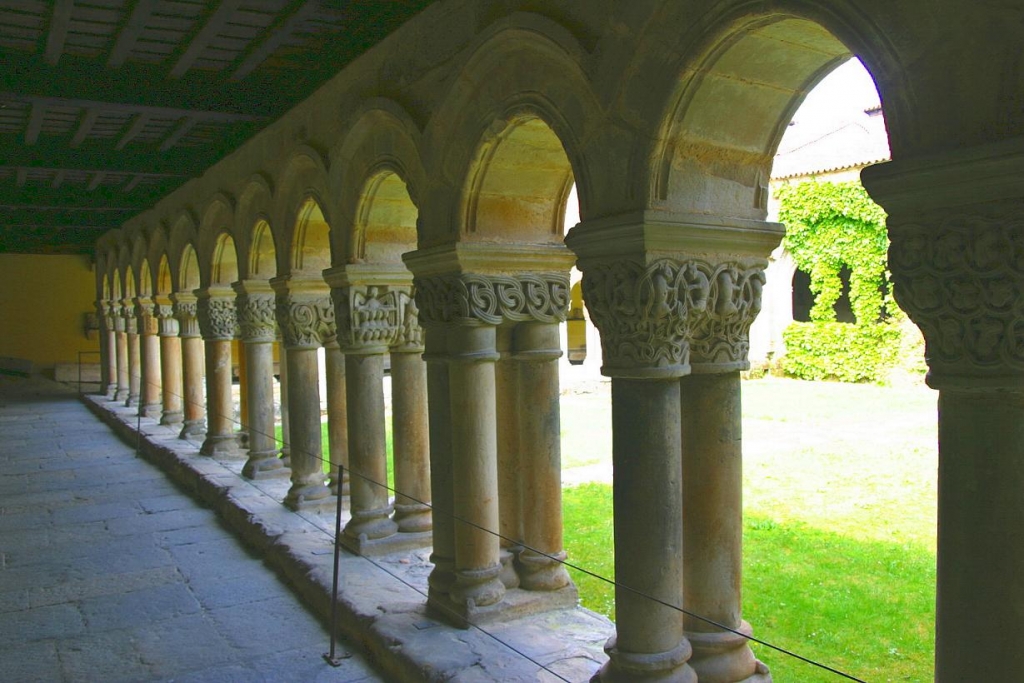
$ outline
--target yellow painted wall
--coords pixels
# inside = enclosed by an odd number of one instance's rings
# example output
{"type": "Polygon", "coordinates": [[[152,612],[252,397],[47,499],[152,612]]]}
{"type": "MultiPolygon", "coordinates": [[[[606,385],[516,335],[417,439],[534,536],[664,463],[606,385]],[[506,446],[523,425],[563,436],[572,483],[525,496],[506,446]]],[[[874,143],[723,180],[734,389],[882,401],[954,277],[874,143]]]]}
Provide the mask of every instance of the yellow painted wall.
{"type": "MultiPolygon", "coordinates": [[[[36,370],[52,368],[56,363],[78,363],[78,351],[97,351],[99,347],[98,333],[94,331],[85,338],[83,314],[95,311],[95,277],[87,256],[0,254],[0,356],[32,360],[36,370]]],[[[82,356],[82,363],[99,363],[98,355],[82,356]]]]}

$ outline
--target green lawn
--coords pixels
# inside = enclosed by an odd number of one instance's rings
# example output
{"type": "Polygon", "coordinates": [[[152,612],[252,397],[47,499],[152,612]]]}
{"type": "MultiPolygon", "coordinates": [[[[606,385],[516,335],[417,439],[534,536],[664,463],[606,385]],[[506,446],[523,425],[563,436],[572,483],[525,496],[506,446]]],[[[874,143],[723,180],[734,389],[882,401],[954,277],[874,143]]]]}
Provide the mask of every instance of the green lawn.
{"type": "MultiPolygon", "coordinates": [[[[871,681],[924,681],[933,679],[934,582],[936,441],[935,436],[935,393],[921,386],[887,387],[764,379],[744,382],[745,515],[744,614],[761,638],[871,681]]],[[[607,394],[568,397],[563,403],[564,478],[571,482],[597,481],[569,486],[564,493],[566,545],[571,561],[605,576],[613,576],[612,515],[609,441],[600,435],[611,420],[607,394]]],[[[754,647],[780,683],[836,681],[839,677],[759,646],[754,647]]],[[[583,605],[614,618],[613,590],[606,582],[576,574],[583,605]]]]}

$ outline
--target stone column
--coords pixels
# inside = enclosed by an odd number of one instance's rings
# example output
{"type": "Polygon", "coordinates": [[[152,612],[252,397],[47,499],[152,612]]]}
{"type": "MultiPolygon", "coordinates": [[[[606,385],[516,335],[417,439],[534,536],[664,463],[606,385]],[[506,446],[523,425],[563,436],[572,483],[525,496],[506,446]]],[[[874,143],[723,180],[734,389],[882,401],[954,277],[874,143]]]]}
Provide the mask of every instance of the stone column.
{"type": "Polygon", "coordinates": [[[1024,501],[1024,283],[1024,147],[1007,143],[972,149],[958,148],[941,156],[888,163],[865,169],[862,176],[866,188],[888,213],[889,259],[896,300],[923,332],[929,369],[927,383],[938,390],[938,508],[935,682],[1017,680],[1024,665],[1024,501]]]}
{"type": "Polygon", "coordinates": [[[455,579],[455,549],[453,468],[451,441],[450,387],[447,360],[447,329],[442,326],[425,327],[425,352],[423,358],[427,365],[427,387],[429,408],[429,444],[431,460],[430,475],[431,498],[433,502],[432,529],[433,548],[430,560],[434,566],[428,578],[428,608],[437,616],[449,619],[450,591],[455,579]]]}
{"type": "Polygon", "coordinates": [[[287,359],[285,346],[280,338],[280,327],[279,329],[279,337],[277,345],[278,356],[280,410],[281,424],[280,455],[283,467],[290,467],[290,456],[289,433],[290,429],[288,415],[288,402],[287,359]]]}
{"type": "Polygon", "coordinates": [[[512,360],[514,325],[503,325],[497,329],[497,349],[500,357],[495,367],[495,378],[498,414],[502,417],[497,422],[497,439],[499,510],[499,524],[502,571],[501,579],[507,590],[521,586],[516,566],[516,558],[521,551],[524,536],[523,527],[523,486],[520,462],[520,420],[518,363],[512,360]]]}
{"type": "Polygon", "coordinates": [[[160,360],[160,344],[158,334],[158,322],[154,315],[154,301],[149,298],[137,297],[134,302],[140,339],[141,377],[139,412],[142,416],[155,419],[159,418],[162,412],[161,398],[162,392],[160,360]]]}
{"type": "Polygon", "coordinates": [[[169,298],[157,297],[155,311],[159,326],[159,340],[162,394],[162,412],[159,424],[171,426],[179,425],[184,421],[183,400],[182,361],[181,342],[178,322],[173,315],[173,306],[169,298]]]}
{"type": "Polygon", "coordinates": [[[247,355],[244,349],[244,345],[239,337],[232,342],[232,354],[233,360],[237,360],[239,383],[238,419],[236,423],[236,438],[241,448],[248,449],[249,433],[248,416],[249,412],[248,405],[249,395],[247,361],[247,355]]]}
{"type": "MultiPolygon", "coordinates": [[[[689,610],[743,634],[751,635],[751,626],[742,619],[742,459],[740,371],[748,369],[749,328],[760,309],[766,259],[737,254],[733,260],[720,258],[692,262],[710,283],[708,302],[702,309],[691,312],[691,374],[681,379],[683,454],[684,603],[689,610]]],[[[771,679],[767,667],[755,659],[746,636],[723,630],[689,615],[684,620],[687,637],[694,649],[690,662],[700,681],[711,683],[768,683],[771,679]]],[[[759,250],[755,239],[752,251],[759,250]]]]}
{"type": "Polygon", "coordinates": [[[142,378],[141,373],[141,362],[140,343],[137,317],[134,303],[132,299],[125,299],[122,303],[124,312],[127,341],[127,356],[128,394],[124,404],[129,407],[138,406],[140,398],[140,391],[142,378]]]}
{"type": "Polygon", "coordinates": [[[202,455],[223,457],[238,456],[239,452],[233,417],[234,409],[232,397],[232,362],[231,345],[237,327],[235,297],[231,290],[221,287],[197,290],[197,310],[199,325],[205,346],[206,368],[206,380],[207,428],[206,437],[200,449],[202,455]]]}
{"type": "Polygon", "coordinates": [[[117,384],[113,399],[118,402],[123,402],[127,400],[129,393],[128,345],[126,332],[127,324],[124,314],[124,308],[120,301],[112,303],[112,311],[114,316],[115,334],[115,347],[117,384]]]}
{"type": "Polygon", "coordinates": [[[326,380],[330,471],[328,475],[329,485],[334,495],[348,495],[350,491],[350,478],[349,471],[346,361],[335,336],[325,346],[326,380]],[[342,480],[338,480],[339,464],[342,469],[342,480]]]}
{"type": "Polygon", "coordinates": [[[116,324],[113,306],[111,300],[101,300],[98,305],[102,308],[102,327],[101,332],[104,340],[105,354],[101,370],[102,376],[101,393],[112,400],[117,390],[117,337],[116,324]]]}
{"type": "Polygon", "coordinates": [[[423,331],[419,324],[418,309],[409,291],[398,291],[400,330],[391,351],[392,409],[393,443],[395,470],[395,520],[402,534],[427,532],[431,531],[429,429],[426,362],[422,358],[424,349],[423,331]]]}
{"type": "Polygon", "coordinates": [[[205,402],[203,388],[204,349],[198,323],[196,298],[192,293],[178,292],[171,295],[174,316],[178,323],[182,354],[182,387],[184,420],[179,437],[185,439],[203,434],[205,430],[205,402]]]}
{"type": "Polygon", "coordinates": [[[523,550],[516,556],[521,587],[527,590],[544,591],[558,590],[570,585],[570,577],[560,561],[564,561],[561,491],[559,359],[561,355],[559,323],[523,322],[516,326],[514,336],[514,357],[518,366],[518,405],[516,411],[519,417],[519,468],[522,484],[522,534],[523,550]]]}
{"type": "Polygon", "coordinates": [[[248,398],[246,402],[248,442],[248,458],[242,469],[242,475],[253,480],[283,475],[286,471],[280,458],[275,437],[273,382],[273,346],[277,333],[275,315],[275,296],[268,282],[251,280],[234,283],[233,287],[238,296],[236,303],[239,329],[246,363],[248,398]]]}
{"type": "Polygon", "coordinates": [[[286,346],[288,414],[288,442],[290,446],[291,487],[284,501],[292,510],[330,504],[330,489],[325,485],[326,477],[323,467],[317,349],[323,344],[324,339],[333,334],[334,311],[327,288],[322,280],[295,280],[285,276],[270,280],[276,295],[276,317],[286,346]]]}

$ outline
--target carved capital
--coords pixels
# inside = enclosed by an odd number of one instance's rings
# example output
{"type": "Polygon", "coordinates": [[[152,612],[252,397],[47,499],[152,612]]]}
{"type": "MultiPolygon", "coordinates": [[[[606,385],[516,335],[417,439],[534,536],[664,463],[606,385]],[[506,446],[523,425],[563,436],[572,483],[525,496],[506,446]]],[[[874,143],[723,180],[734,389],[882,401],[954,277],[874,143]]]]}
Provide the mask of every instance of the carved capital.
{"type": "Polygon", "coordinates": [[[136,314],[134,302],[130,299],[126,299],[122,301],[121,314],[124,320],[124,329],[127,334],[138,334],[138,319],[136,314]]]}
{"type": "Polygon", "coordinates": [[[569,279],[567,273],[539,273],[531,272],[513,276],[466,273],[415,278],[415,302],[419,309],[419,319],[426,325],[446,324],[469,325],[498,325],[504,322],[561,322],[566,319],[569,305],[569,279]]]}
{"type": "Polygon", "coordinates": [[[335,334],[335,311],[329,295],[278,293],[276,300],[276,316],[286,349],[316,348],[323,345],[328,338],[335,334]]]}
{"type": "Polygon", "coordinates": [[[768,266],[765,260],[731,261],[715,263],[696,260],[692,264],[706,277],[709,284],[707,305],[698,310],[692,311],[690,347],[693,372],[720,372],[749,369],[749,329],[761,308],[761,295],[765,280],[764,269],[768,266]]]}
{"type": "Polygon", "coordinates": [[[234,297],[210,296],[203,296],[197,300],[197,314],[200,331],[204,340],[209,341],[229,341],[235,338],[237,326],[236,310],[234,297]]]}
{"type": "Polygon", "coordinates": [[[383,353],[397,341],[401,330],[402,300],[403,288],[385,285],[353,285],[333,288],[331,293],[335,306],[337,326],[337,341],[345,353],[383,353]]]}
{"type": "Polygon", "coordinates": [[[926,355],[930,369],[929,382],[932,386],[970,388],[997,387],[1024,390],[1024,215],[1024,201],[1012,200],[972,207],[969,211],[920,212],[916,220],[890,221],[889,259],[896,300],[923,332],[926,344],[926,355]]]}
{"type": "Polygon", "coordinates": [[[157,322],[154,316],[155,310],[155,303],[150,299],[136,298],[134,310],[137,321],[139,333],[145,335],[156,335],[158,331],[158,327],[157,322]]]}
{"type": "Polygon", "coordinates": [[[96,302],[96,307],[104,330],[108,332],[116,331],[116,321],[113,306],[109,300],[100,300],[96,302]]]}
{"type": "Polygon", "coordinates": [[[274,293],[248,293],[239,295],[237,301],[237,315],[242,341],[247,342],[273,342],[277,337],[277,330],[275,314],[276,299],[274,293]]]}
{"type": "Polygon", "coordinates": [[[584,297],[592,319],[600,331],[604,361],[602,372],[608,376],[634,378],[660,378],[682,376],[690,372],[690,328],[694,315],[705,311],[708,305],[712,282],[702,262],[661,259],[647,264],[631,260],[621,260],[597,262],[583,270],[584,297]]]}
{"type": "Polygon", "coordinates": [[[179,325],[179,336],[183,338],[193,338],[201,336],[198,324],[197,307],[197,302],[193,300],[176,300],[173,304],[173,313],[179,325]]]}
{"type": "Polygon", "coordinates": [[[177,337],[179,332],[179,327],[178,322],[174,315],[174,308],[172,304],[168,303],[158,303],[155,307],[155,316],[158,321],[159,329],[159,335],[162,337],[177,337]]]}

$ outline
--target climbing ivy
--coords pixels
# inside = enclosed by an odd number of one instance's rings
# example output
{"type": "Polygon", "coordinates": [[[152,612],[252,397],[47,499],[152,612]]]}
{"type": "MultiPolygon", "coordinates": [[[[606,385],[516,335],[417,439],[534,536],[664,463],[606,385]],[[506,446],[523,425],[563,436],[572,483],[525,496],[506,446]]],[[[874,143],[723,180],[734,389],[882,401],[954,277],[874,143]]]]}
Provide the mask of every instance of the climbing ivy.
{"type": "Polygon", "coordinates": [[[784,333],[787,351],[783,364],[786,373],[806,379],[838,379],[844,381],[884,381],[888,370],[897,360],[901,336],[897,326],[902,317],[891,296],[891,285],[886,268],[887,236],[884,210],[872,201],[860,183],[854,181],[841,183],[811,182],[780,186],[775,193],[780,203],[780,219],[787,227],[783,243],[798,268],[809,274],[814,303],[810,313],[811,323],[794,323],[784,333]],[[850,272],[850,301],[856,325],[837,324],[834,306],[842,293],[841,273],[845,266],[850,272]]]}

